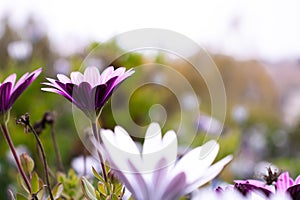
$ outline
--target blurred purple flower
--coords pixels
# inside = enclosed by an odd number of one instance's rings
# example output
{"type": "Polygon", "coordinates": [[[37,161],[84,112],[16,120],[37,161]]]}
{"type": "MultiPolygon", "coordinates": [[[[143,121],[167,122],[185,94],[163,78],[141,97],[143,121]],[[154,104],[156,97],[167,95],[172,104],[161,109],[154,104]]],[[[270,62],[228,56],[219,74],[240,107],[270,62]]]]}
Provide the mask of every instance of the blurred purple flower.
{"type": "Polygon", "coordinates": [[[116,70],[111,66],[106,69],[100,75],[99,70],[95,67],[90,67],[86,68],[84,74],[77,72],[72,72],[69,78],[61,73],[57,75],[58,80],[47,78],[48,82],[42,83],[52,88],[42,88],[43,91],[47,91],[52,92],[59,94],[63,96],[75,105],[85,113],[91,120],[95,120],[104,105],[112,94],[113,90],[123,81],[135,72],[133,69],[126,71],[125,67],[121,67],[116,70]]]}
{"type": "Polygon", "coordinates": [[[295,181],[293,179],[289,177],[289,173],[287,172],[283,172],[278,178],[276,182],[274,188],[274,185],[267,185],[265,182],[256,180],[235,180],[235,184],[234,187],[238,189],[241,193],[245,192],[246,193],[254,191],[258,191],[262,192],[266,195],[268,196],[272,194],[283,193],[288,193],[292,198],[293,199],[300,199],[300,176],[297,177],[295,181]]]}
{"type": "Polygon", "coordinates": [[[123,182],[126,187],[132,194],[135,199],[139,199],[148,200],[152,199],[159,200],[167,200],[176,199],[183,195],[187,194],[210,181],[219,174],[222,170],[231,160],[232,156],[230,155],[213,164],[219,150],[219,144],[215,141],[210,141],[199,147],[192,150],[177,160],[177,137],[175,131],[169,131],[162,136],[161,129],[158,123],[151,123],[147,129],[141,153],[127,132],[122,128],[117,126],[114,131],[101,129],[101,135],[106,153],[111,166],[112,172],[123,182]]]}
{"type": "Polygon", "coordinates": [[[13,104],[17,99],[24,91],[36,78],[41,72],[43,68],[40,68],[36,70],[29,74],[28,72],[26,73],[15,83],[16,79],[16,74],[12,74],[8,77],[5,79],[3,83],[0,83],[0,112],[1,120],[3,119],[3,115],[5,115],[11,108],[13,104]]]}

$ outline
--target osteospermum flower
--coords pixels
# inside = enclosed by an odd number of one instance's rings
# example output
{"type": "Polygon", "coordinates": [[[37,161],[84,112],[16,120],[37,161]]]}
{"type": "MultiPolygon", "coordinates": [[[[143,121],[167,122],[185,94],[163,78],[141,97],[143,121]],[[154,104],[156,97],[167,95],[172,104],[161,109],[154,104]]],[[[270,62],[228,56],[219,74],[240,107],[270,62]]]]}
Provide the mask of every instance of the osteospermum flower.
{"type": "Polygon", "coordinates": [[[113,173],[123,182],[126,187],[132,194],[135,199],[152,200],[172,200],[191,192],[211,180],[220,173],[223,168],[232,158],[232,156],[227,156],[215,164],[211,165],[215,158],[220,147],[216,141],[210,141],[201,146],[194,149],[189,152],[177,161],[177,139],[175,131],[169,131],[162,137],[160,126],[156,123],[151,123],[147,130],[141,153],[136,145],[127,132],[119,126],[115,128],[114,133],[110,130],[101,130],[101,135],[113,173]]]}
{"type": "MultiPolygon", "coordinates": [[[[299,194],[300,192],[300,176],[298,176],[295,180],[295,181],[290,177],[288,172],[283,172],[278,178],[277,182],[276,183],[276,187],[277,191],[283,191],[281,192],[287,191],[290,187],[298,185],[299,189],[299,194]]],[[[300,194],[299,195],[300,197],[300,194]]]]}
{"type": "Polygon", "coordinates": [[[285,193],[289,195],[294,199],[300,199],[300,176],[297,177],[295,181],[291,178],[290,177],[288,172],[284,172],[279,176],[278,176],[277,180],[274,185],[267,185],[265,182],[256,180],[235,180],[235,188],[236,186],[240,186],[242,187],[246,190],[251,193],[253,191],[260,191],[266,194],[268,195],[266,196],[271,196],[278,193],[285,193]]]}
{"type": "Polygon", "coordinates": [[[3,82],[4,83],[0,83],[0,112],[1,120],[7,120],[7,116],[5,116],[11,108],[13,104],[17,99],[24,91],[36,78],[41,72],[43,68],[39,68],[31,73],[25,73],[16,83],[16,74],[12,74],[6,78],[3,82]]]}
{"type": "Polygon", "coordinates": [[[278,193],[270,195],[269,197],[258,191],[249,192],[247,195],[244,195],[239,191],[234,188],[227,187],[226,189],[225,189],[221,192],[216,192],[212,190],[206,189],[202,189],[192,193],[192,200],[200,200],[204,199],[215,200],[292,200],[292,199],[288,194],[284,193],[278,193]]]}
{"type": "Polygon", "coordinates": [[[50,86],[50,88],[42,88],[43,91],[47,91],[56,93],[62,95],[84,112],[90,119],[94,120],[100,111],[103,106],[107,101],[112,94],[113,90],[123,81],[135,72],[133,69],[126,71],[125,67],[121,67],[115,70],[112,66],[107,68],[100,74],[99,71],[96,67],[87,67],[83,74],[79,72],[72,72],[69,78],[61,73],[57,75],[58,80],[47,78],[48,82],[42,84],[50,86]]]}

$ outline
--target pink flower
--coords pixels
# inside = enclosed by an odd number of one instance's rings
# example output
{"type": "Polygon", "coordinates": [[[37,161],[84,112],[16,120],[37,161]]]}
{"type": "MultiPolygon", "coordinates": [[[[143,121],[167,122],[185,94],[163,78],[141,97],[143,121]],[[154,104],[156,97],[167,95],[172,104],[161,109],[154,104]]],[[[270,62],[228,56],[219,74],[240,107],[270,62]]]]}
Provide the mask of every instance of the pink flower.
{"type": "MultiPolygon", "coordinates": [[[[290,177],[288,172],[283,172],[278,178],[277,182],[276,183],[276,187],[277,191],[279,191],[283,192],[287,191],[291,193],[292,192],[291,190],[295,191],[296,188],[300,188],[300,175],[297,177],[295,181],[291,178],[290,177]]],[[[298,192],[300,197],[300,189],[298,192]]]]}

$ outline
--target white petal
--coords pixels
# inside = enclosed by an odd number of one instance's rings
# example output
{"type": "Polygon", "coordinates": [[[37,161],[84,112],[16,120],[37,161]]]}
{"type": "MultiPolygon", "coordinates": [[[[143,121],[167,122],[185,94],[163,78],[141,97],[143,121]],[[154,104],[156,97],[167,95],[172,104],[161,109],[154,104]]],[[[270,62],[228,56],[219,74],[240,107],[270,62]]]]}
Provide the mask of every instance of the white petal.
{"type": "Polygon", "coordinates": [[[196,148],[192,150],[182,157],[178,162],[175,167],[174,172],[178,173],[182,171],[186,173],[188,182],[192,182],[206,173],[207,168],[212,164],[218,153],[219,149],[219,144],[215,141],[210,141],[201,146],[196,148]]]}
{"type": "Polygon", "coordinates": [[[115,127],[115,133],[109,130],[101,130],[101,136],[103,140],[103,143],[107,152],[108,157],[111,163],[111,164],[116,165],[117,169],[123,173],[130,172],[128,173],[132,172],[132,168],[129,167],[129,160],[137,166],[138,169],[141,164],[141,157],[136,146],[127,133],[122,130],[119,126],[119,128],[115,127]]]}
{"type": "Polygon", "coordinates": [[[62,74],[58,74],[57,77],[59,81],[65,84],[67,83],[71,83],[70,77],[69,79],[67,76],[66,76],[62,74]]]}
{"type": "Polygon", "coordinates": [[[126,151],[129,153],[136,154],[140,154],[139,150],[135,144],[135,143],[129,135],[126,130],[119,126],[116,126],[114,131],[115,133],[115,139],[118,146],[121,150],[126,151]]]}
{"type": "Polygon", "coordinates": [[[70,76],[71,76],[71,79],[72,83],[79,85],[80,83],[84,81],[84,76],[79,72],[72,72],[70,76]]]}
{"type": "Polygon", "coordinates": [[[159,125],[156,123],[152,123],[149,127],[147,131],[147,136],[145,140],[142,157],[144,162],[144,165],[142,169],[145,173],[152,172],[156,172],[154,171],[159,170],[162,168],[173,168],[174,165],[176,160],[177,152],[177,140],[176,135],[174,131],[168,131],[165,135],[163,139],[161,139],[161,131],[159,125]],[[165,162],[164,166],[158,166],[158,163],[164,158],[165,162]],[[154,136],[151,138],[148,137],[153,134],[154,136]],[[146,149],[145,147],[146,144],[146,149]],[[156,168],[159,167],[161,168],[156,168]]]}
{"type": "Polygon", "coordinates": [[[85,81],[91,84],[92,87],[94,87],[100,83],[100,75],[99,71],[97,67],[88,67],[85,69],[84,76],[84,81],[85,81]]]}
{"type": "Polygon", "coordinates": [[[62,92],[54,88],[41,88],[42,91],[51,92],[57,93],[59,94],[62,92]]]}
{"type": "Polygon", "coordinates": [[[14,89],[20,86],[28,77],[29,73],[28,72],[26,73],[19,79],[15,85],[14,89]]]}
{"type": "Polygon", "coordinates": [[[121,76],[125,73],[126,69],[125,67],[120,67],[116,69],[111,75],[111,77],[117,76],[121,76]]]}
{"type": "Polygon", "coordinates": [[[232,160],[232,156],[230,155],[228,156],[227,156],[210,167],[205,172],[202,177],[197,177],[198,180],[193,181],[192,184],[190,181],[190,185],[186,188],[184,193],[186,194],[191,192],[201,186],[212,180],[214,178],[221,172],[225,165],[226,165],[232,160]]]}
{"type": "Polygon", "coordinates": [[[7,82],[11,82],[12,84],[12,89],[14,85],[16,80],[16,74],[14,74],[16,73],[12,74],[5,79],[2,84],[7,82]]]}
{"type": "Polygon", "coordinates": [[[110,79],[111,75],[114,71],[114,67],[111,66],[107,68],[101,73],[101,75],[99,83],[102,84],[106,83],[109,77],[110,79]]]}
{"type": "Polygon", "coordinates": [[[151,123],[148,128],[146,132],[145,139],[143,146],[143,149],[142,154],[147,154],[159,151],[162,147],[162,142],[161,129],[159,124],[157,123],[151,123]]]}

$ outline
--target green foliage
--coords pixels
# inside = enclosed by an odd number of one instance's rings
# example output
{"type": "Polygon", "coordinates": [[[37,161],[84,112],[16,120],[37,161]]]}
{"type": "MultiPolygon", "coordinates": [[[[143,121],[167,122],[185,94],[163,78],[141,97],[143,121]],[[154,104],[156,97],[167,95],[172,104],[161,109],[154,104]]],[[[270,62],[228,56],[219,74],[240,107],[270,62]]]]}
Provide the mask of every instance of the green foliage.
{"type": "Polygon", "coordinates": [[[81,180],[82,189],[84,194],[87,199],[92,200],[121,200],[124,194],[125,190],[124,186],[112,175],[108,167],[107,166],[107,170],[109,173],[108,179],[106,182],[104,179],[93,167],[92,171],[93,170],[94,177],[96,178],[96,182],[97,186],[95,188],[84,176],[81,180]]]}
{"type": "MultiPolygon", "coordinates": [[[[62,193],[61,193],[64,198],[78,200],[83,199],[83,195],[81,192],[81,187],[80,178],[78,177],[73,169],[70,169],[67,175],[63,173],[59,172],[57,175],[57,178],[58,182],[62,184],[63,190],[62,193]]],[[[58,189],[61,190],[61,188],[58,189]]]]}

